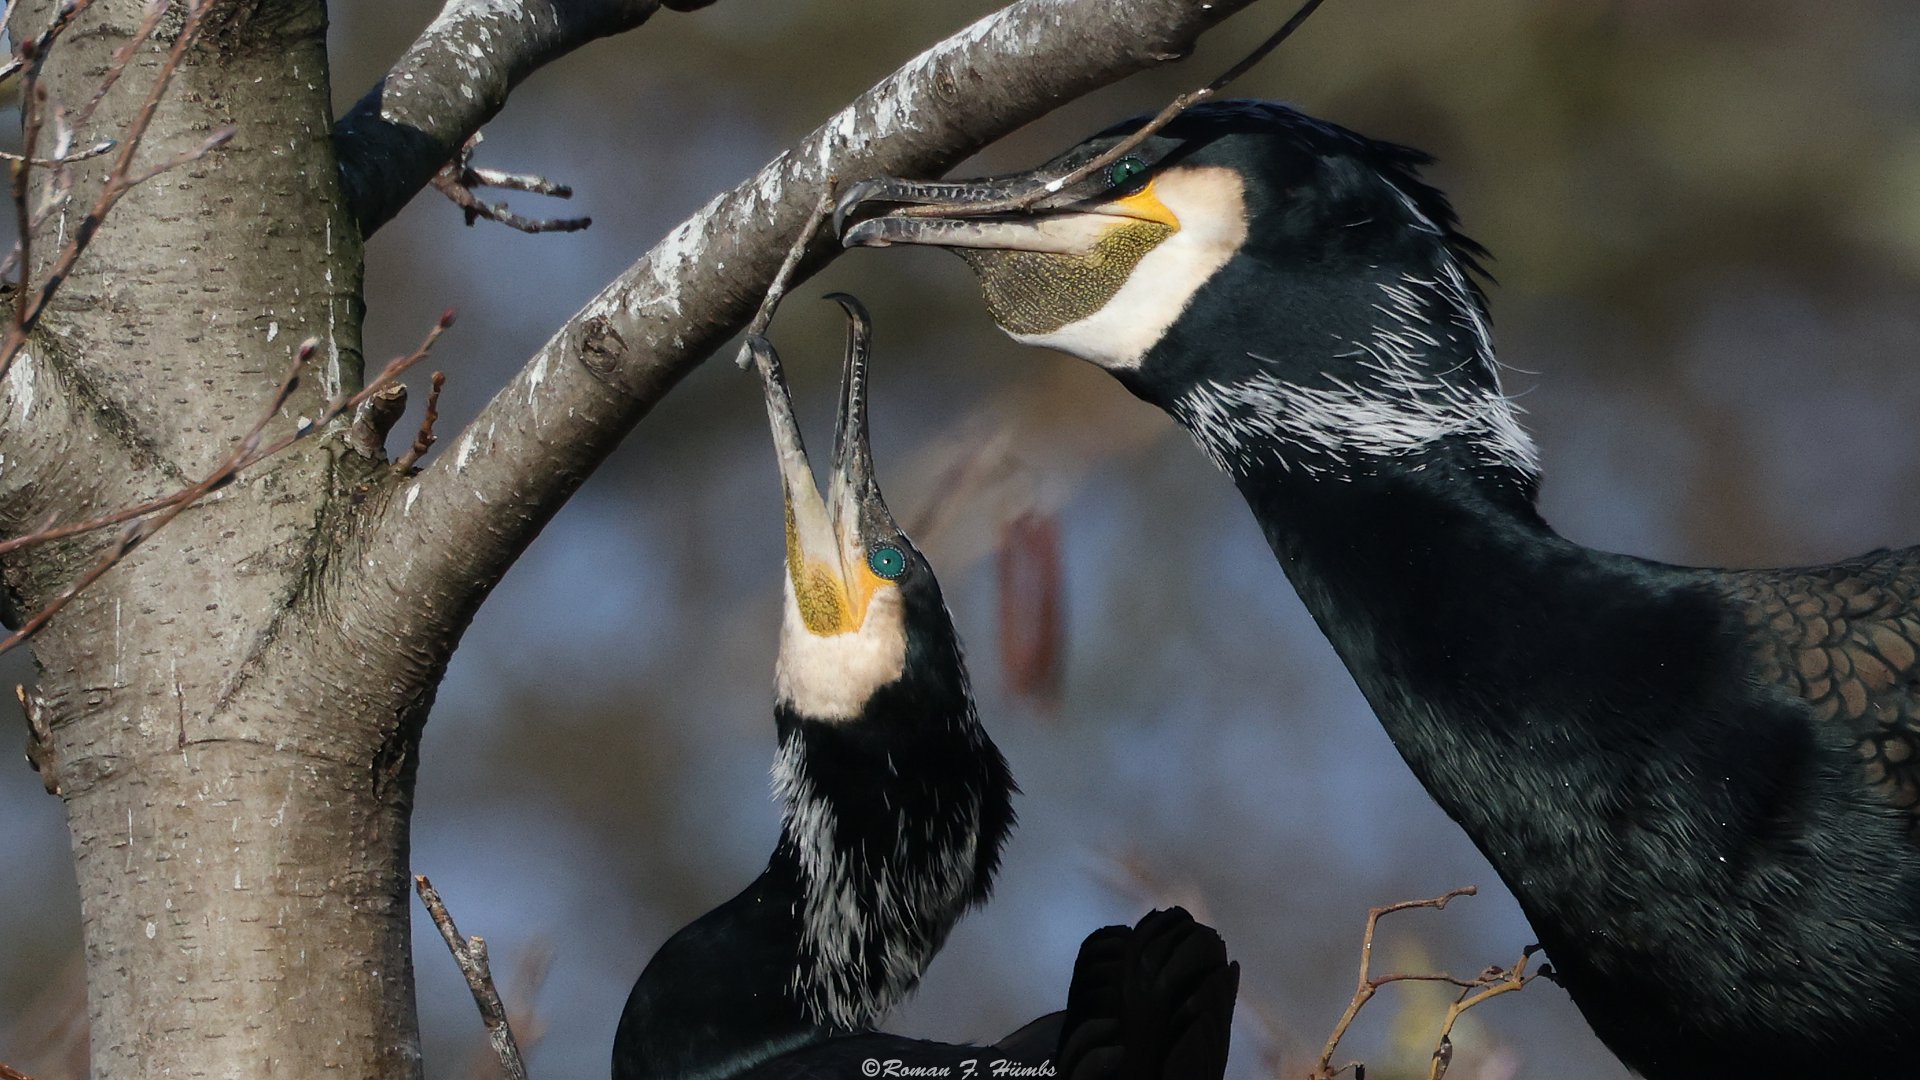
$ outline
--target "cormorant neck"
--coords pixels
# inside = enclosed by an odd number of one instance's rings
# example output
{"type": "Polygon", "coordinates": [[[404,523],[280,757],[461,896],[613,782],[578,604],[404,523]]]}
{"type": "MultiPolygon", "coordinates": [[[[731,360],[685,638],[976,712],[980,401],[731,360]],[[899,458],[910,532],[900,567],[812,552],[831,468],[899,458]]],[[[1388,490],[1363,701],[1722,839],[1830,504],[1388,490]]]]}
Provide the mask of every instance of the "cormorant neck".
{"type": "Polygon", "coordinates": [[[783,806],[783,829],[774,864],[791,864],[799,885],[797,961],[786,987],[808,1016],[825,1025],[849,1029],[869,1027],[909,993],[965,909],[986,899],[1001,846],[1011,827],[1011,777],[1003,758],[978,724],[969,697],[959,715],[930,715],[881,693],[856,724],[820,723],[781,713],[781,750],[773,769],[774,788],[783,806]]]}
{"type": "MultiPolygon", "coordinates": [[[[1692,756],[1699,748],[1673,747],[1674,734],[1724,676],[1738,678],[1720,603],[1682,570],[1581,547],[1555,534],[1522,493],[1506,485],[1468,482],[1458,466],[1437,463],[1333,481],[1272,467],[1235,477],[1289,578],[1417,777],[1446,812],[1464,827],[1534,915],[1546,904],[1576,910],[1602,883],[1588,875],[1604,858],[1580,864],[1581,848],[1565,838],[1636,799],[1662,748],[1692,756]]],[[[1588,841],[1597,848],[1611,837],[1599,830],[1588,841]]]]}
{"type": "Polygon", "coordinates": [[[745,891],[678,932],[655,954],[632,991],[615,1037],[614,1080],[702,1080],[734,1075],[757,1063],[842,1032],[871,1028],[911,990],[965,908],[986,899],[1001,844],[1010,830],[1012,781],[1005,763],[966,705],[958,716],[894,715],[900,704],[882,692],[856,721],[821,722],[777,710],[780,748],[772,779],[783,810],[781,835],[765,871],[745,891]]]}
{"type": "Polygon", "coordinates": [[[1312,480],[1346,481],[1413,470],[1445,469],[1473,488],[1506,488],[1530,502],[1538,485],[1538,456],[1501,386],[1484,304],[1455,255],[1438,242],[1404,268],[1376,267],[1352,276],[1325,275],[1313,267],[1276,266],[1248,256],[1236,261],[1206,287],[1138,369],[1115,372],[1132,390],[1177,418],[1222,469],[1242,481],[1280,472],[1312,480]]]}

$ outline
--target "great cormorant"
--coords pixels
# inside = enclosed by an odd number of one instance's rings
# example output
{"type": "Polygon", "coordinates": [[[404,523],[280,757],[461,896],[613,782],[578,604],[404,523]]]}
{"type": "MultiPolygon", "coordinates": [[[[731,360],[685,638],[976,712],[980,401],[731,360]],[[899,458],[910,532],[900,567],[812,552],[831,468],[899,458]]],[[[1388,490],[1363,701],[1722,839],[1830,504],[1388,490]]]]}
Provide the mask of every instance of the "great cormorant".
{"type": "Polygon", "coordinates": [[[910,992],[962,913],[985,900],[1013,818],[1009,767],[977,719],[958,640],[931,568],[891,517],[874,478],[866,424],[867,315],[851,297],[838,297],[851,318],[830,481],[823,499],[805,454],[777,356],[763,338],[750,342],[761,368],[785,497],[787,567],[783,623],[775,680],[778,751],[772,781],[783,810],[780,838],[765,870],[746,890],[675,934],[656,952],[630,994],[614,1040],[613,1080],[806,1080],[859,1076],[866,1061],[923,1069],[972,1062],[984,1077],[999,1059],[1028,1070],[1007,1075],[1184,1080],[1221,1076],[1238,973],[1218,935],[1176,909],[1095,933],[1082,947],[1066,1011],[1029,1024],[994,1048],[932,1043],[872,1031],[888,1010],[910,992]]]}
{"type": "Polygon", "coordinates": [[[955,249],[975,270],[992,317],[1014,338],[1090,359],[1182,424],[1240,489],[1289,577],[1421,783],[1477,844],[1523,907],[1567,989],[1601,1039],[1632,1068],[1649,1077],[1920,1076],[1920,549],[1881,551],[1824,567],[1740,571],[1676,566],[1583,548],[1557,535],[1536,512],[1537,455],[1499,384],[1476,244],[1461,233],[1445,196],[1418,178],[1427,157],[1266,102],[1224,102],[1195,108],[1111,167],[1016,214],[968,210],[1089,160],[1139,125],[1136,120],[1095,136],[1029,174],[956,184],[877,179],[850,188],[838,214],[847,245],[930,244],[955,249]]]}

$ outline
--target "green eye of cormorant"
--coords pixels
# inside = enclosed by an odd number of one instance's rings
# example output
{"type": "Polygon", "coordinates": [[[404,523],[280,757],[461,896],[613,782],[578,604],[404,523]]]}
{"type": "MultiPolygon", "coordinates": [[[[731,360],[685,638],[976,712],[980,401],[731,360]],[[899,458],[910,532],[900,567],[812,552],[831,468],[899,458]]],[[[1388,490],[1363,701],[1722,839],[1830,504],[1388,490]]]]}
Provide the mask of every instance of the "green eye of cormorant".
{"type": "Polygon", "coordinates": [[[1131,191],[1138,187],[1137,181],[1148,172],[1148,166],[1143,160],[1136,156],[1129,155],[1120,159],[1107,168],[1107,181],[1112,188],[1131,191]]]}
{"type": "Polygon", "coordinates": [[[869,568],[877,576],[885,580],[894,580],[901,576],[907,566],[904,554],[899,548],[889,545],[882,545],[872,550],[868,557],[869,568]]]}

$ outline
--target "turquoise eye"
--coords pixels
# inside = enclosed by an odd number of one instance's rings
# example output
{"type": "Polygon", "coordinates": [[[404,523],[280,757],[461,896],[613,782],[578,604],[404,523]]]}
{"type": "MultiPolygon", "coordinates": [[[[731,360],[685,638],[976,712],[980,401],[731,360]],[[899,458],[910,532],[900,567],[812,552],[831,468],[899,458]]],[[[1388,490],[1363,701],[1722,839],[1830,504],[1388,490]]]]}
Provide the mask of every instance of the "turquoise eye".
{"type": "Polygon", "coordinates": [[[1124,189],[1138,187],[1138,181],[1148,172],[1148,166],[1141,158],[1129,155],[1113,163],[1107,170],[1107,180],[1110,187],[1124,189]]]}
{"type": "Polygon", "coordinates": [[[906,567],[906,559],[904,554],[898,547],[883,545],[872,550],[868,557],[869,568],[877,576],[885,580],[895,580],[903,574],[906,567]]]}

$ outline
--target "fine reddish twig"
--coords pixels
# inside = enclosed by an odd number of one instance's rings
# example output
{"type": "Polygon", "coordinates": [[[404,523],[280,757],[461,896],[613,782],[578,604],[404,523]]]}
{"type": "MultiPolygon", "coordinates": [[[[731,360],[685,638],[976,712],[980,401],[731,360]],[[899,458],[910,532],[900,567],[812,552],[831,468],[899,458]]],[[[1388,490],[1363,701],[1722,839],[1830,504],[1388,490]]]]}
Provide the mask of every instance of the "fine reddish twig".
{"type": "Polygon", "coordinates": [[[171,6],[170,0],[150,0],[141,21],[132,36],[115,50],[100,81],[87,101],[75,116],[75,125],[84,125],[130,66],[133,59],[157,30],[160,22],[171,6]]]}
{"type": "Polygon", "coordinates": [[[293,431],[262,447],[263,431],[284,405],[298,385],[299,371],[317,350],[318,339],[303,342],[279,387],[257,421],[223,461],[197,483],[170,494],[87,521],[44,528],[0,543],[0,555],[28,545],[68,537],[123,523],[131,524],[85,572],[0,643],[1,655],[30,638],[79,594],[154,534],[201,499],[231,482],[241,471],[280,452],[317,431],[387,387],[428,355],[437,339],[453,322],[453,311],[445,312],[414,352],[391,361],[373,380],[355,394],[336,396],[317,418],[303,419],[293,431]]]}
{"type": "Polygon", "coordinates": [[[474,167],[471,154],[484,137],[476,132],[462,147],[459,153],[433,176],[431,184],[462,209],[468,227],[483,218],[528,233],[579,231],[591,225],[591,217],[536,219],[515,214],[504,202],[493,203],[482,200],[476,193],[476,188],[491,187],[569,199],[573,193],[571,187],[537,176],[474,167]]]}
{"type": "MultiPolygon", "coordinates": [[[[26,162],[16,171],[15,196],[17,215],[23,228],[20,289],[13,320],[0,340],[0,378],[4,378],[53,298],[112,209],[134,187],[160,173],[198,159],[232,137],[231,129],[216,131],[197,147],[175,155],[158,165],[135,174],[132,164],[167,88],[196,37],[211,0],[192,0],[180,31],[154,79],[144,100],[119,140],[119,151],[93,204],[46,270],[36,290],[30,286],[31,260],[28,256],[31,224],[25,209],[25,175],[32,166],[26,162]]],[[[69,0],[56,17],[55,27],[68,23],[90,0],[69,0]]],[[[29,92],[26,122],[37,127],[40,97],[29,92]]],[[[35,51],[24,66],[30,79],[45,51],[36,39],[35,51]]],[[[33,157],[33,142],[23,139],[23,154],[33,157]]],[[[107,79],[117,79],[118,73],[110,67],[107,79]]],[[[153,9],[156,5],[149,9],[148,20],[159,18],[153,9]]],[[[151,32],[143,21],[143,32],[151,32]]]]}
{"type": "Polygon", "coordinates": [[[468,938],[461,935],[441,898],[426,876],[416,874],[414,880],[419,894],[467,982],[483,1019],[496,1055],[508,1080],[526,1080],[527,1075],[521,1053],[491,974],[486,941],[478,936],[468,938]]]}
{"type": "MultiPolygon", "coordinates": [[[[1062,175],[1036,184],[1024,192],[994,201],[967,204],[968,216],[1024,211],[1121,159],[1190,108],[1209,99],[1256,65],[1296,31],[1324,0],[1305,0],[1301,7],[1274,33],[1232,67],[1202,87],[1180,94],[1144,125],[1099,155],[1062,175]]],[[[937,216],[950,211],[950,207],[926,205],[903,207],[898,213],[902,216],[937,216]]]]}
{"type": "Polygon", "coordinates": [[[395,467],[403,472],[412,469],[438,440],[434,430],[438,417],[437,405],[446,379],[445,372],[436,371],[432,374],[429,393],[421,425],[411,446],[396,463],[395,467]]]}
{"type": "Polygon", "coordinates": [[[3,1063],[0,1063],[0,1080],[34,1080],[34,1078],[15,1069],[3,1063]]]}
{"type": "Polygon", "coordinates": [[[19,240],[14,250],[0,266],[0,273],[10,270],[16,259],[23,268],[16,300],[16,317],[25,317],[28,292],[26,276],[32,266],[29,256],[32,235],[71,191],[72,175],[65,169],[68,164],[104,153],[118,145],[118,140],[106,140],[80,155],[70,155],[67,146],[72,129],[87,122],[97,105],[125,71],[137,49],[148,40],[169,5],[151,2],[134,36],[115,53],[90,101],[70,123],[65,121],[58,106],[53,107],[60,150],[47,159],[33,158],[32,145],[37,139],[48,103],[44,90],[37,85],[40,70],[56,38],[91,4],[91,0],[70,0],[57,9],[53,19],[39,37],[23,44],[4,72],[22,71],[23,135],[22,167],[13,171],[12,193],[16,208],[19,240]],[[35,164],[52,168],[53,178],[48,196],[37,213],[28,213],[28,194],[31,169],[35,164]]]}

